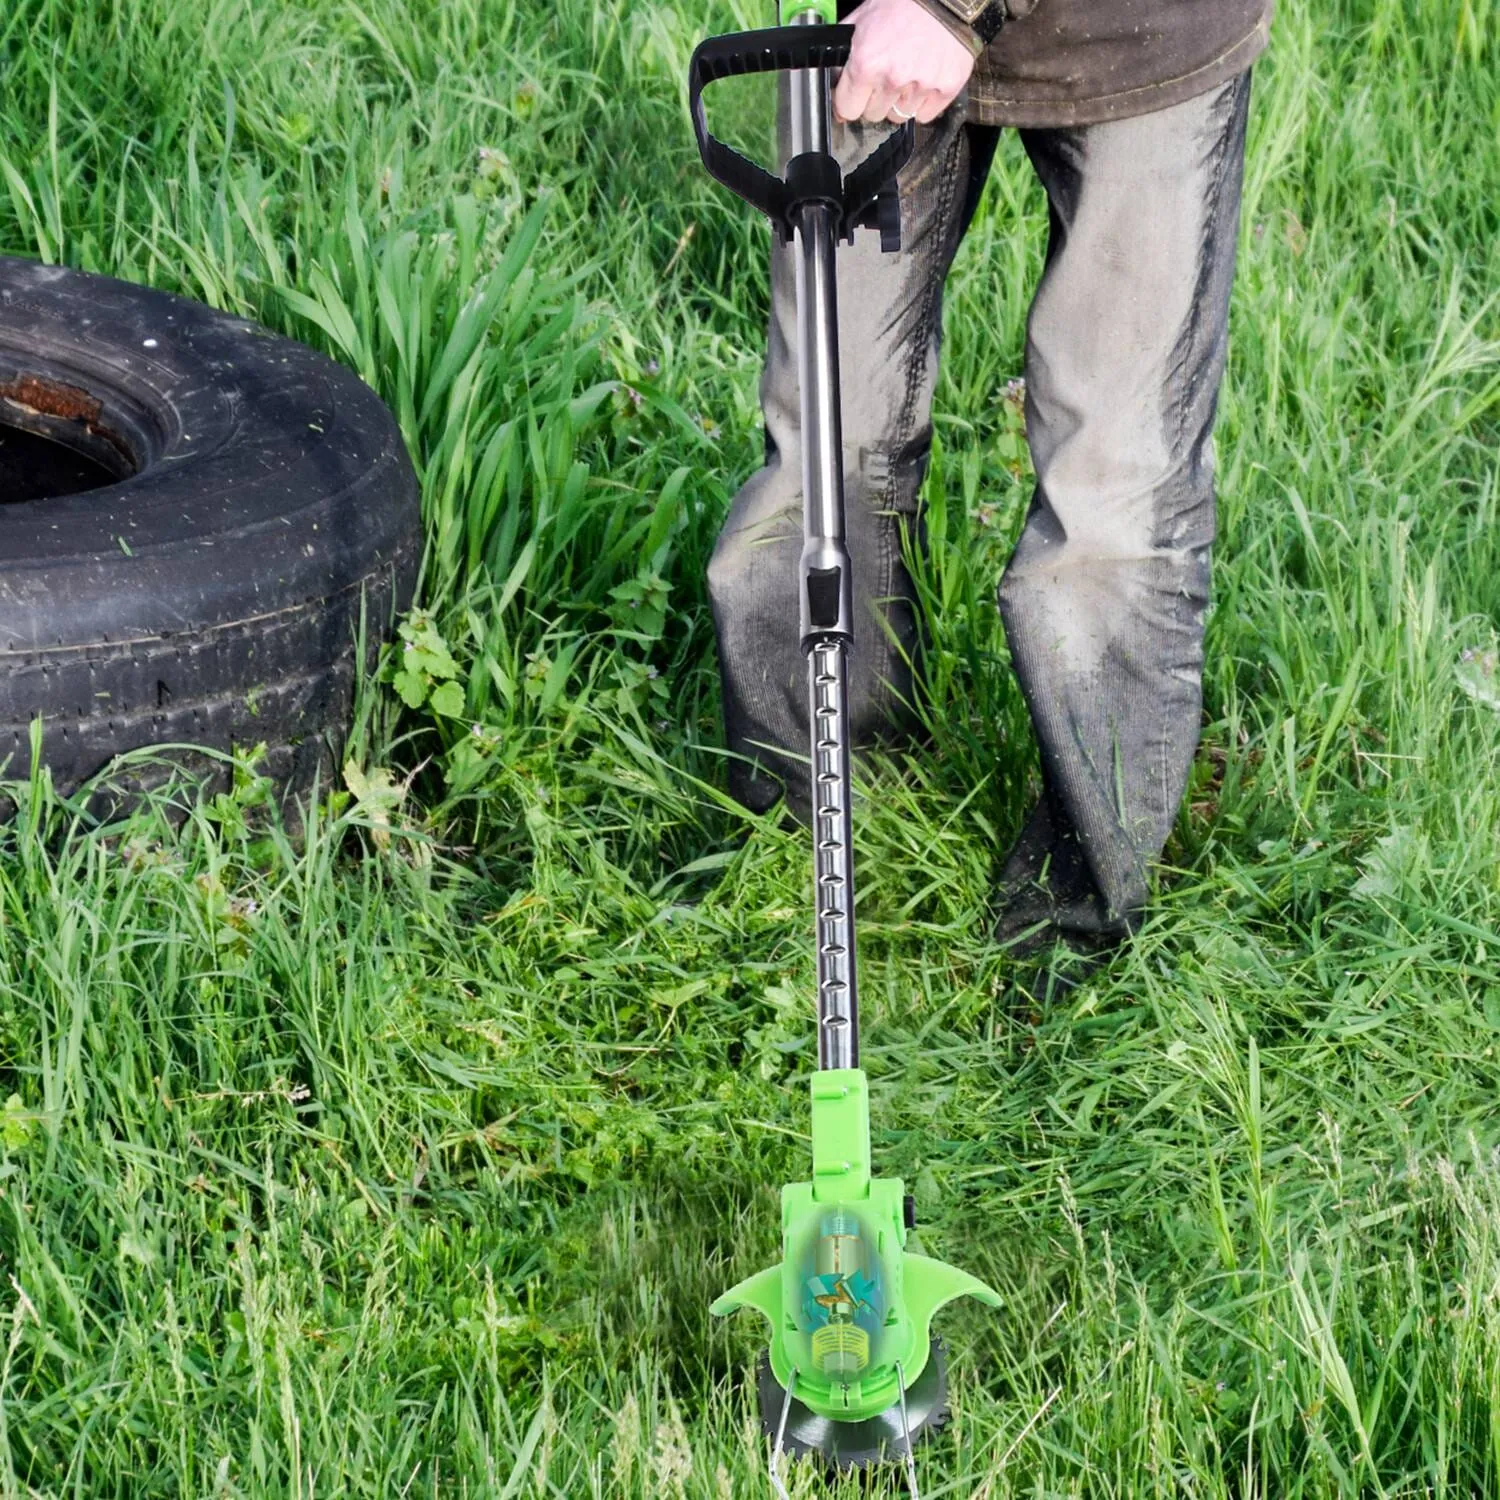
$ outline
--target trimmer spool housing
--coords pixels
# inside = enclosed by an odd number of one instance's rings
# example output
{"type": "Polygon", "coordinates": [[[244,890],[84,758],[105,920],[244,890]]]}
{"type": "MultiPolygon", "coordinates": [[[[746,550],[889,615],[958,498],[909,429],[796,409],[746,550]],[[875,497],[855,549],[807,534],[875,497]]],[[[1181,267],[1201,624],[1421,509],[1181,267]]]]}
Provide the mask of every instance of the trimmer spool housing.
{"type": "Polygon", "coordinates": [[[778,1385],[786,1391],[795,1376],[795,1398],[818,1416],[841,1422],[857,1422],[894,1410],[923,1374],[931,1352],[931,1318],[940,1306],[966,1293],[997,1306],[999,1298],[983,1282],[959,1269],[908,1250],[904,1184],[899,1178],[873,1178],[870,1169],[868,1080],[861,1069],[818,1070],[812,1078],[813,1181],[788,1184],[782,1190],[783,1261],[738,1284],[711,1306],[716,1315],[744,1306],[760,1310],[771,1324],[770,1365],[778,1385]]]}

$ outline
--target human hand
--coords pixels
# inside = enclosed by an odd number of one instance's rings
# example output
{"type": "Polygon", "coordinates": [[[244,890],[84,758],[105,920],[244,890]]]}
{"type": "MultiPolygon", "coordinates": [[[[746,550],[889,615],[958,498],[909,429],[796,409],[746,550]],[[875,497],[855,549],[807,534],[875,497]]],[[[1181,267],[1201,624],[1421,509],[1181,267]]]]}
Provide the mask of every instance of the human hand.
{"type": "Polygon", "coordinates": [[[864,0],[846,19],[855,28],[850,55],[832,99],[837,119],[898,122],[913,118],[928,124],[947,109],[968,82],[976,57],[945,25],[914,0],[864,0]]]}

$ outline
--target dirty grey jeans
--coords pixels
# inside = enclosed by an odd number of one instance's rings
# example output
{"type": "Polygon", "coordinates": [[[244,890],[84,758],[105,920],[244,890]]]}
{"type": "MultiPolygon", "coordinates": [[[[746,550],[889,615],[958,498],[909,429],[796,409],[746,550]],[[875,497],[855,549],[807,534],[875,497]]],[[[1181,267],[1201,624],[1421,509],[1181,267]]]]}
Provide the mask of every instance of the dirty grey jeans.
{"type": "MultiPolygon", "coordinates": [[[[1023,145],[1049,199],[1050,230],[1044,269],[1029,314],[1025,355],[1026,431],[1038,480],[1029,513],[998,590],[1004,629],[1041,752],[1042,794],[1001,872],[999,939],[1042,933],[1084,947],[1108,945],[1136,926],[1147,897],[1147,875],[1173,824],[1200,733],[1203,623],[1214,529],[1212,425],[1225,358],[1249,93],[1249,72],[1193,100],[1139,117],[1083,127],[1021,130],[1023,145]]],[[[914,158],[901,175],[904,249],[885,257],[869,232],[837,252],[847,516],[860,628],[850,662],[852,723],[856,745],[889,732],[909,695],[919,624],[902,552],[904,534],[919,542],[918,493],[929,456],[944,280],[976,204],[1000,132],[967,119],[961,101],[919,135],[914,158]]],[[[802,527],[793,252],[772,249],[770,342],[761,388],[768,460],[736,496],[709,566],[734,796],[761,811],[785,792],[790,810],[808,815],[806,663],[799,648],[797,580],[802,527]]],[[[835,148],[846,163],[867,154],[882,127],[836,127],[835,148]]]]}

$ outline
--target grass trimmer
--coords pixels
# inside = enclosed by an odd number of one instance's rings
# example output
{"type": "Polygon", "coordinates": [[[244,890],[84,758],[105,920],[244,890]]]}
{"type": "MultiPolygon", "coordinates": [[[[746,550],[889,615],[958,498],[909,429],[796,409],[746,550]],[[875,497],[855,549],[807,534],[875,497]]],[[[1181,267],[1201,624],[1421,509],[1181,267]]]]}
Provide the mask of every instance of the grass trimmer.
{"type": "Polygon", "coordinates": [[[835,266],[836,246],[862,228],[878,230],[884,251],[900,250],[897,174],[914,149],[914,126],[905,123],[846,176],[830,148],[832,71],[847,62],[854,29],[834,24],[834,0],[806,0],[785,27],[710,38],[697,47],[691,63],[690,104],[700,153],[710,174],[770,219],[783,244],[795,246],[805,538],[800,564],[800,633],[808,663],[815,882],[818,1066],[811,1083],[812,1181],[786,1185],[782,1193],[782,1261],[725,1292],[711,1307],[715,1315],[750,1306],[770,1321],[770,1343],[757,1382],[762,1424],[772,1442],[768,1473],[782,1498],[781,1455],[816,1453],[837,1470],[903,1462],[912,1497],[918,1496],[914,1444],[948,1420],[944,1350],[930,1330],[934,1312],[962,1294],[998,1306],[998,1295],[972,1275],[907,1248],[913,1207],[900,1180],[872,1176],[867,1077],[860,1068],[855,957],[847,661],[854,634],[852,583],[845,534],[835,266]],[[729,75],[789,72],[793,151],[782,179],[748,160],[708,132],[702,96],[706,84],[729,75]]]}

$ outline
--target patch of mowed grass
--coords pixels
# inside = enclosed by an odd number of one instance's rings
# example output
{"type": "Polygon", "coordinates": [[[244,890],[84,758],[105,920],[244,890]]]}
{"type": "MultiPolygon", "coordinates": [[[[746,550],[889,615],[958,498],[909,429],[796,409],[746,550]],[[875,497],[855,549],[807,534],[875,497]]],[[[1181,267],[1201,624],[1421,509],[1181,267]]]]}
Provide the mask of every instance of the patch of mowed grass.
{"type": "MultiPolygon", "coordinates": [[[[0,22],[0,247],[179,289],[310,339],[359,370],[392,404],[422,476],[429,546],[409,653],[364,694],[350,780],[313,808],[295,845],[267,820],[252,764],[220,802],[144,812],[127,830],[98,830],[37,779],[0,837],[0,1494],[738,1496],[765,1492],[747,1379],[761,1330],[710,1324],[710,1296],[775,1254],[775,1188],[805,1170],[810,978],[803,842],[725,800],[703,569],[728,496],[756,462],[766,234],[697,167],[683,106],[684,65],[697,36],[766,19],[752,6],[501,0],[73,5],[27,0],[0,22]]],[[[1032,758],[992,599],[1028,493],[1012,379],[1045,228],[1041,200],[1015,142],[1007,140],[950,287],[922,586],[931,626],[925,748],[865,763],[859,828],[865,1017],[880,1166],[911,1181],[931,1247],[994,1280],[1004,1313],[948,1320],[958,1415],[923,1463],[925,1495],[1417,1496],[1491,1493],[1500,1470],[1495,1050],[1500,1024],[1496,859],[1496,685],[1500,50],[1493,6],[1285,3],[1256,85],[1231,362],[1218,433],[1222,511],[1203,750],[1147,931],[1107,973],[1050,1014],[1015,1005],[983,933],[994,860],[1026,810],[1032,758]]],[[[749,93],[729,103],[742,140],[758,129],[749,93]]]]}

